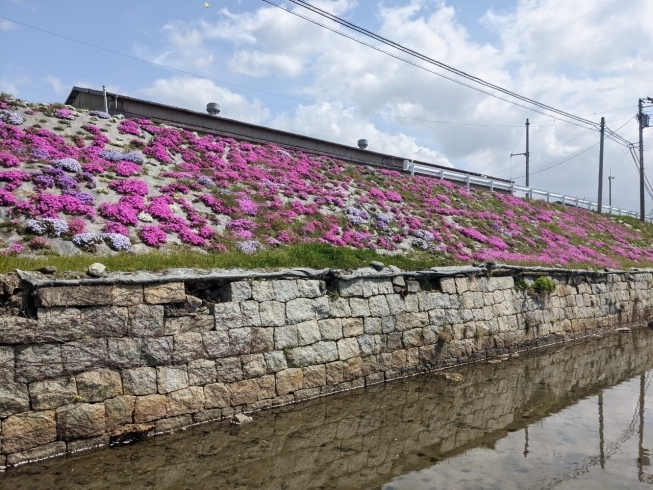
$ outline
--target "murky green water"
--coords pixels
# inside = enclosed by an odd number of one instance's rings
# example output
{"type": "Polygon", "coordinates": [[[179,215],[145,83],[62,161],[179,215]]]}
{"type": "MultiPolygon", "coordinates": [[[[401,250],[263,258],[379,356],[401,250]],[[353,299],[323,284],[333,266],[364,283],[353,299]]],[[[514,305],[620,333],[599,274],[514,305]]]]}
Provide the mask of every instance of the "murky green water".
{"type": "Polygon", "coordinates": [[[465,379],[455,384],[427,375],[256,414],[252,423],[237,427],[220,421],[127,446],[26,466],[0,474],[0,489],[95,489],[106,488],[207,489],[258,488],[286,490],[323,489],[624,489],[653,488],[653,469],[648,448],[653,448],[653,334],[646,329],[542,350],[497,364],[480,364],[458,369],[465,379]]]}

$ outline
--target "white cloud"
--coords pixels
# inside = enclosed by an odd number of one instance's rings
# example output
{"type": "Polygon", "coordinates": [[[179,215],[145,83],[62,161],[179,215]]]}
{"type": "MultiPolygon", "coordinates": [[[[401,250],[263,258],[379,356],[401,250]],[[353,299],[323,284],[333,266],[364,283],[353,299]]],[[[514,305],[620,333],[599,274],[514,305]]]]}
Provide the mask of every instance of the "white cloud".
{"type": "Polygon", "coordinates": [[[13,30],[17,28],[17,26],[13,23],[4,19],[0,19],[0,31],[6,31],[13,30]]]}
{"type": "Polygon", "coordinates": [[[228,66],[233,72],[259,78],[268,76],[291,77],[299,75],[302,69],[302,62],[295,58],[281,54],[264,53],[257,51],[248,51],[242,50],[236,52],[229,61],[228,66]]]}
{"type": "Polygon", "coordinates": [[[50,75],[45,77],[45,81],[47,81],[52,87],[55,92],[59,95],[66,95],[69,91],[69,87],[64,85],[59,78],[50,75]]]}
{"type": "Polygon", "coordinates": [[[225,88],[219,86],[207,79],[176,77],[168,79],[158,79],[151,86],[138,90],[137,94],[145,96],[150,100],[205,113],[207,102],[216,102],[220,104],[223,115],[228,118],[237,119],[256,124],[260,124],[269,118],[269,111],[256,99],[250,100],[225,88]]]}

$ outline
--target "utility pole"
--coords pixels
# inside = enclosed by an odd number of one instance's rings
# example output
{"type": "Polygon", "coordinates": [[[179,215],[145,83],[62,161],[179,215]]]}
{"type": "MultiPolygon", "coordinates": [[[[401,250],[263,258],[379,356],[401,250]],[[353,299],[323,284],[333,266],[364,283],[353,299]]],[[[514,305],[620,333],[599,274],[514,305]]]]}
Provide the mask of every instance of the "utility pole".
{"type": "Polygon", "coordinates": [[[526,149],[525,153],[516,153],[518,154],[511,153],[510,157],[514,156],[523,155],[526,157],[526,172],[525,179],[526,177],[525,183],[526,187],[529,187],[529,158],[530,154],[529,149],[529,119],[526,119],[526,149]]]}
{"type": "Polygon", "coordinates": [[[597,212],[601,215],[602,209],[603,175],[604,144],[605,124],[605,119],[603,116],[601,119],[600,134],[600,143],[599,166],[599,176],[598,191],[597,212]]]}
{"type": "Polygon", "coordinates": [[[616,178],[611,175],[611,166],[610,169],[610,175],[608,179],[609,181],[609,206],[612,207],[611,198],[611,181],[615,179],[616,178]]]}
{"type": "Polygon", "coordinates": [[[644,162],[643,139],[643,100],[641,97],[638,104],[639,138],[639,146],[640,160],[639,164],[640,182],[640,221],[645,223],[645,198],[644,189],[645,185],[644,181],[645,177],[644,170],[644,162]]]}

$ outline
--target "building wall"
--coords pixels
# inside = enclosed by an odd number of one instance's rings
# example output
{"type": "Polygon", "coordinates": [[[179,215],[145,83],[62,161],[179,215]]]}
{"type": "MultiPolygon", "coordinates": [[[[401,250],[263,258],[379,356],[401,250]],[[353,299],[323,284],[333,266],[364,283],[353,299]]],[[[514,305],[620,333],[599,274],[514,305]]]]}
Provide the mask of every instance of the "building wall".
{"type": "MultiPolygon", "coordinates": [[[[362,387],[425,371],[483,359],[524,348],[588,335],[602,329],[647,318],[653,301],[650,285],[653,274],[644,271],[578,276],[562,272],[552,277],[557,286],[554,293],[540,297],[516,288],[513,276],[437,278],[425,274],[419,282],[401,274],[390,277],[357,277],[346,280],[329,275],[322,279],[284,279],[205,283],[177,281],[160,284],[90,285],[82,281],[78,286],[40,287],[26,295],[18,284],[8,289],[27,298],[22,311],[35,313],[35,320],[19,316],[0,316],[0,466],[109,443],[133,436],[169,430],[196,423],[362,387]]],[[[528,274],[517,283],[531,282],[528,274]]]]}

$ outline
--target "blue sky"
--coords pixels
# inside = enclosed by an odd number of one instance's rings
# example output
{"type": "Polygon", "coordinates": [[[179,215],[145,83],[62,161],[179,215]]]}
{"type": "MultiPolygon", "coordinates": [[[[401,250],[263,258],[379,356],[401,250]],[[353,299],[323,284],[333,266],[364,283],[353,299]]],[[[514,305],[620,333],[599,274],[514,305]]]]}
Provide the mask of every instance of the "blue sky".
{"type": "MultiPolygon", "coordinates": [[[[523,159],[508,160],[511,150],[523,151],[522,125],[527,116],[531,121],[532,169],[537,170],[569,157],[596,141],[596,135],[488,97],[375,52],[257,0],[210,1],[207,9],[202,1],[116,1],[110,2],[0,0],[0,16],[187,72],[177,72],[87,46],[0,19],[0,88],[32,101],[63,101],[73,85],[100,88],[103,83],[117,92],[201,111],[210,99],[221,103],[224,116],[349,144],[366,136],[371,148],[405,157],[452,165],[502,177],[523,175],[523,159]],[[472,126],[432,123],[425,120],[468,123],[472,126]]],[[[638,97],[651,95],[653,33],[644,20],[653,16],[653,1],[633,0],[626,3],[615,0],[458,0],[440,1],[418,0],[315,0],[323,8],[439,60],[543,102],[598,121],[602,110],[612,130],[626,123],[620,134],[634,142],[637,136],[633,117],[638,97]]],[[[531,182],[536,187],[594,199],[598,147],[556,168],[533,175],[531,182]]],[[[606,145],[606,166],[614,168],[614,204],[636,209],[636,173],[619,148],[611,142],[606,145]]],[[[648,129],[646,142],[653,143],[648,129]]]]}

